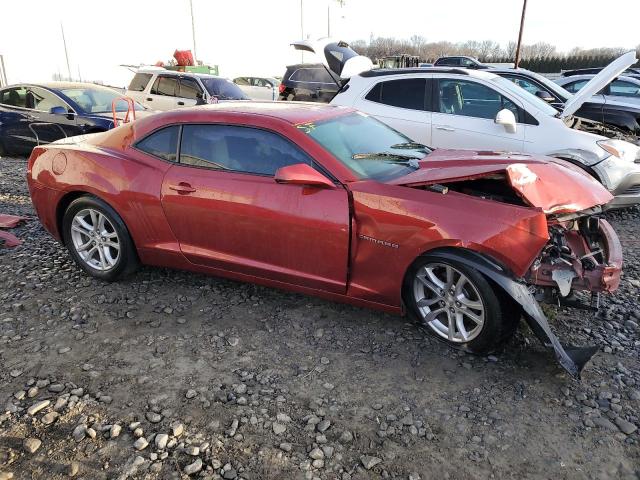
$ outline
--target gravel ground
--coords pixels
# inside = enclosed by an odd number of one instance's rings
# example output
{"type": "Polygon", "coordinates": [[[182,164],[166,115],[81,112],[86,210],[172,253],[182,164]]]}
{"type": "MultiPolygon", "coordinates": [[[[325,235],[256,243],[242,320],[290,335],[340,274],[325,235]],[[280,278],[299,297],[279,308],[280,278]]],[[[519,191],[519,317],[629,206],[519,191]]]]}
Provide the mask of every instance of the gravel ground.
{"type": "Polygon", "coordinates": [[[569,378],[523,325],[501,355],[478,358],[449,349],[399,317],[242,283],[167,269],[144,268],[129,280],[111,285],[90,279],[74,266],[67,252],[46,233],[35,218],[24,179],[26,160],[0,158],[0,212],[30,216],[28,223],[11,231],[26,242],[16,249],[0,249],[0,480],[76,478],[93,479],[157,478],[262,479],[482,479],[487,478],[640,479],[640,341],[638,336],[640,275],[640,210],[634,209],[608,215],[620,235],[625,252],[625,271],[619,292],[604,299],[599,315],[579,310],[548,308],[553,326],[563,340],[578,344],[598,344],[602,349],[584,371],[582,382],[569,378]]]}

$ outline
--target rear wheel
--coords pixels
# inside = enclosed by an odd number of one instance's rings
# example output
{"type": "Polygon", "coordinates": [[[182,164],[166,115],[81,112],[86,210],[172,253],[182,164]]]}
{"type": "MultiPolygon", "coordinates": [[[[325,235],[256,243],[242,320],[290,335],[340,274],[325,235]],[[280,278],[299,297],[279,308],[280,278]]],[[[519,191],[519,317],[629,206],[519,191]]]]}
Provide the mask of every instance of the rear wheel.
{"type": "Polygon", "coordinates": [[[84,196],[75,200],[68,206],[63,219],[63,234],[65,243],[71,255],[79,266],[86,272],[97,278],[108,281],[112,281],[131,273],[138,267],[138,261],[134,246],[126,226],[114,209],[104,202],[94,197],[84,196]]]}
{"type": "Polygon", "coordinates": [[[478,271],[460,263],[447,259],[442,259],[435,255],[427,255],[420,258],[413,266],[406,279],[404,296],[405,302],[411,311],[428,332],[454,346],[463,348],[473,353],[486,354],[495,350],[512,335],[519,319],[519,312],[515,313],[512,303],[478,271]]]}

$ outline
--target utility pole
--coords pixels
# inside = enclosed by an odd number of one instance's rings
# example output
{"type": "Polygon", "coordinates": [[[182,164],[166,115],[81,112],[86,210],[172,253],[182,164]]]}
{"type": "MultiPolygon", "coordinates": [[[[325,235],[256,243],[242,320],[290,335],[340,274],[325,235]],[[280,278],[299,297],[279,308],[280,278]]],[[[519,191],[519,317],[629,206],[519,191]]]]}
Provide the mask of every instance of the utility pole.
{"type": "Polygon", "coordinates": [[[0,54],[0,87],[6,86],[8,84],[7,79],[6,72],[3,55],[0,54]]]}
{"type": "Polygon", "coordinates": [[[519,66],[520,58],[521,45],[524,25],[525,17],[526,10],[527,0],[523,0],[523,5],[521,18],[519,34],[518,39],[515,56],[515,66],[516,70],[519,66]]]}
{"type": "Polygon", "coordinates": [[[189,0],[190,5],[191,23],[192,27],[192,31],[193,51],[194,63],[197,64],[196,43],[195,27],[193,11],[193,0],[189,0]]]}
{"type": "Polygon", "coordinates": [[[63,25],[61,22],[61,29],[64,48],[65,54],[68,73],[68,80],[71,81],[72,79],[68,54],[65,36],[64,31],[63,25]]]}
{"type": "MultiPolygon", "coordinates": [[[[304,40],[303,16],[303,0],[300,0],[300,23],[301,35],[301,39],[304,40]]],[[[304,63],[304,53],[301,49],[301,63],[304,63]]]]}
{"type": "Polygon", "coordinates": [[[330,29],[330,4],[328,4],[327,7],[327,37],[329,37],[331,36],[330,29]]]}

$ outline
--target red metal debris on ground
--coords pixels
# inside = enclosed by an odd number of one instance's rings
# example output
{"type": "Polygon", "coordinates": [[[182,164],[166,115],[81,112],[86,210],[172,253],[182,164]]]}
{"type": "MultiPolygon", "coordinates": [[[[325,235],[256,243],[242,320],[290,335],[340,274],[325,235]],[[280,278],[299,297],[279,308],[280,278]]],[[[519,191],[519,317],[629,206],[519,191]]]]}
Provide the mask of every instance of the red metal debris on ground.
{"type": "MultiPolygon", "coordinates": [[[[13,228],[17,226],[21,221],[26,221],[27,219],[23,217],[5,214],[0,214],[0,228],[13,228]]],[[[23,242],[14,235],[8,232],[0,231],[0,246],[9,247],[14,247],[19,245],[23,242]]]]}

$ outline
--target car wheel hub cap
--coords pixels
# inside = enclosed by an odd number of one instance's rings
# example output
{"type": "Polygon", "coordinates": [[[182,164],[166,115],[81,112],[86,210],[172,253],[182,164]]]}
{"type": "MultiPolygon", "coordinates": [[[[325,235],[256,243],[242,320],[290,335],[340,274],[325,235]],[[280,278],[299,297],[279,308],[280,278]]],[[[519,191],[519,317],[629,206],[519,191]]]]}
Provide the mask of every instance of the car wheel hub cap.
{"type": "Polygon", "coordinates": [[[439,336],[453,343],[466,343],[477,337],[483,329],[485,317],[485,308],[478,289],[468,277],[459,270],[449,265],[442,263],[429,263],[420,268],[416,273],[413,285],[413,294],[423,323],[439,336]]]}
{"type": "Polygon", "coordinates": [[[74,216],[71,226],[71,237],[74,248],[78,255],[85,264],[96,270],[107,271],[115,267],[120,256],[121,245],[118,235],[112,223],[104,214],[94,209],[83,209],[74,216]]]}

